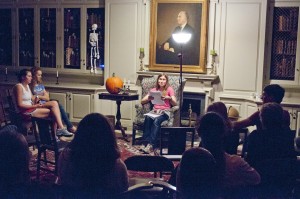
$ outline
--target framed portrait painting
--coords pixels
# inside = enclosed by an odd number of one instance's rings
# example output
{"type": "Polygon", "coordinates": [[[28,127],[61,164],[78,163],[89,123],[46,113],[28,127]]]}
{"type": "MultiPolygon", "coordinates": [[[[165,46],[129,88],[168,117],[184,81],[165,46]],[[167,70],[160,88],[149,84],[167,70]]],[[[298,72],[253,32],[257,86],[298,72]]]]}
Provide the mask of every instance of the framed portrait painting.
{"type": "Polygon", "coordinates": [[[150,45],[150,59],[149,70],[153,71],[172,72],[180,72],[180,61],[182,61],[182,71],[186,73],[205,73],[206,71],[207,32],[208,8],[208,0],[152,0],[151,7],[151,22],[150,45]],[[178,44],[171,35],[178,33],[187,33],[191,35],[190,40],[185,43],[178,44]],[[180,55],[182,55],[182,60],[180,59],[180,55]]]}

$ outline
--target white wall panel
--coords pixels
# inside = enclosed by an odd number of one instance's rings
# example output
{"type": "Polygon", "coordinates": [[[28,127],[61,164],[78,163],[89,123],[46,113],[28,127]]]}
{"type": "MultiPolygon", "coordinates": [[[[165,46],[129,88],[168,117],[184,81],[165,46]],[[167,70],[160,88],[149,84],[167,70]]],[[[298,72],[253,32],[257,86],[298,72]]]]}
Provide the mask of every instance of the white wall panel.
{"type": "Polygon", "coordinates": [[[220,64],[223,70],[220,73],[223,86],[225,92],[228,91],[256,92],[257,90],[261,90],[263,73],[263,56],[260,55],[264,53],[265,33],[266,2],[262,1],[246,0],[239,1],[227,0],[222,1],[221,27],[220,42],[220,64]]]}

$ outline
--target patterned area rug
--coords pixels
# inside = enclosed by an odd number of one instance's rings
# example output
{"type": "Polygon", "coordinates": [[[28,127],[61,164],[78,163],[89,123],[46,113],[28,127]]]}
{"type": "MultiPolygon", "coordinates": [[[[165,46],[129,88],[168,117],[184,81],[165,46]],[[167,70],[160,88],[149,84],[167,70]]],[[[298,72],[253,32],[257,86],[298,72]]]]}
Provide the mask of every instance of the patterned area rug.
{"type": "MultiPolygon", "coordinates": [[[[135,155],[155,155],[153,154],[144,154],[143,152],[139,150],[139,146],[131,146],[131,142],[127,142],[121,139],[117,139],[117,143],[119,147],[121,154],[121,158],[123,161],[129,157],[135,155]]],[[[32,150],[32,156],[30,162],[30,173],[32,181],[36,181],[37,155],[37,149],[33,150],[35,151],[32,150]]],[[[45,171],[41,171],[40,178],[40,182],[43,183],[47,184],[54,183],[57,177],[53,174],[45,171]]],[[[154,176],[154,174],[153,173],[149,173],[132,171],[128,171],[129,178],[137,177],[150,178],[154,176]]],[[[47,155],[47,159],[52,160],[54,159],[54,154],[52,153],[48,153],[47,155]]],[[[44,166],[42,167],[47,167],[49,169],[54,170],[54,166],[49,164],[45,165],[41,164],[44,166]]],[[[164,176],[163,175],[164,179],[168,179],[170,176],[166,175],[168,176],[164,176]]]]}

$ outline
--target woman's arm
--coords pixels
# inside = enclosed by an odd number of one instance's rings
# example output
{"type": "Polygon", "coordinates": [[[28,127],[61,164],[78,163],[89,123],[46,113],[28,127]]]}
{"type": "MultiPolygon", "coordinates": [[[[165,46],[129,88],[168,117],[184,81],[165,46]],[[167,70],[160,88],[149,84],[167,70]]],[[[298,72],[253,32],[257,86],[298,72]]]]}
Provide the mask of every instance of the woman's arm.
{"type": "Polygon", "coordinates": [[[151,95],[150,97],[148,93],[141,101],[141,103],[142,105],[147,103],[154,99],[151,95]]]}
{"type": "Polygon", "coordinates": [[[47,92],[44,88],[43,93],[43,95],[38,95],[39,99],[46,101],[50,101],[49,92],[47,92]]]}

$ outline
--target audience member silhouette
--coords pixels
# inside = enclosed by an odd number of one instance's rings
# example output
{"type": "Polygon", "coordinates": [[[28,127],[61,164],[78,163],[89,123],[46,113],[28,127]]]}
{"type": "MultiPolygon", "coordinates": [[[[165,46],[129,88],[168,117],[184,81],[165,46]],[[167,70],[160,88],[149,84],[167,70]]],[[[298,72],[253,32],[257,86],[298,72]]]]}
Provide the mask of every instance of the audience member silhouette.
{"type": "Polygon", "coordinates": [[[216,162],[212,154],[207,150],[203,148],[199,147],[200,148],[192,148],[184,152],[181,160],[177,170],[176,183],[177,190],[181,199],[202,199],[207,198],[211,199],[219,197],[219,184],[216,173],[216,162]]]}
{"type": "Polygon", "coordinates": [[[251,166],[256,167],[259,162],[267,159],[290,158],[296,158],[294,146],[294,135],[287,129],[285,127],[282,120],[283,116],[283,109],[279,104],[275,103],[267,103],[262,106],[260,113],[260,119],[262,123],[262,129],[253,131],[248,137],[248,147],[246,159],[251,166]]]}
{"type": "Polygon", "coordinates": [[[226,130],[223,138],[224,140],[224,149],[226,153],[231,154],[237,154],[237,149],[239,142],[239,135],[237,131],[233,129],[233,125],[231,121],[228,117],[227,109],[224,103],[222,102],[215,102],[208,106],[207,111],[208,112],[215,112],[222,116],[225,122],[225,126],[226,130]]]}
{"type": "Polygon", "coordinates": [[[29,193],[27,190],[30,184],[29,165],[29,151],[28,144],[25,138],[22,134],[17,132],[17,126],[9,125],[0,130],[0,183],[0,198],[27,198],[29,193]]]}
{"type": "Polygon", "coordinates": [[[230,155],[224,152],[223,143],[223,137],[225,133],[226,129],[225,123],[223,119],[219,114],[213,112],[209,112],[201,117],[198,125],[197,130],[201,138],[201,142],[200,145],[210,151],[214,157],[216,161],[217,165],[217,174],[222,187],[226,189],[230,188],[231,189],[242,186],[249,185],[255,185],[260,183],[260,176],[257,171],[253,168],[245,161],[240,157],[236,155],[230,155]]]}
{"type": "MultiPolygon", "coordinates": [[[[263,104],[273,102],[279,104],[282,102],[285,92],[284,88],[277,84],[270,84],[272,85],[267,85],[263,90],[262,96],[261,97],[263,104]]],[[[262,127],[259,115],[259,110],[257,111],[247,118],[243,120],[234,122],[234,127],[235,129],[239,129],[255,125],[257,130],[260,130],[262,127]]],[[[283,124],[285,128],[290,129],[290,116],[288,111],[284,110],[282,116],[283,124]]]]}
{"type": "Polygon", "coordinates": [[[128,182],[127,169],[124,163],[120,158],[120,152],[118,148],[114,131],[108,120],[104,115],[97,113],[91,113],[84,117],[80,122],[73,140],[71,142],[60,155],[58,167],[58,183],[64,187],[71,188],[66,191],[74,190],[92,194],[100,195],[103,197],[104,194],[119,193],[128,190],[128,182]]]}

